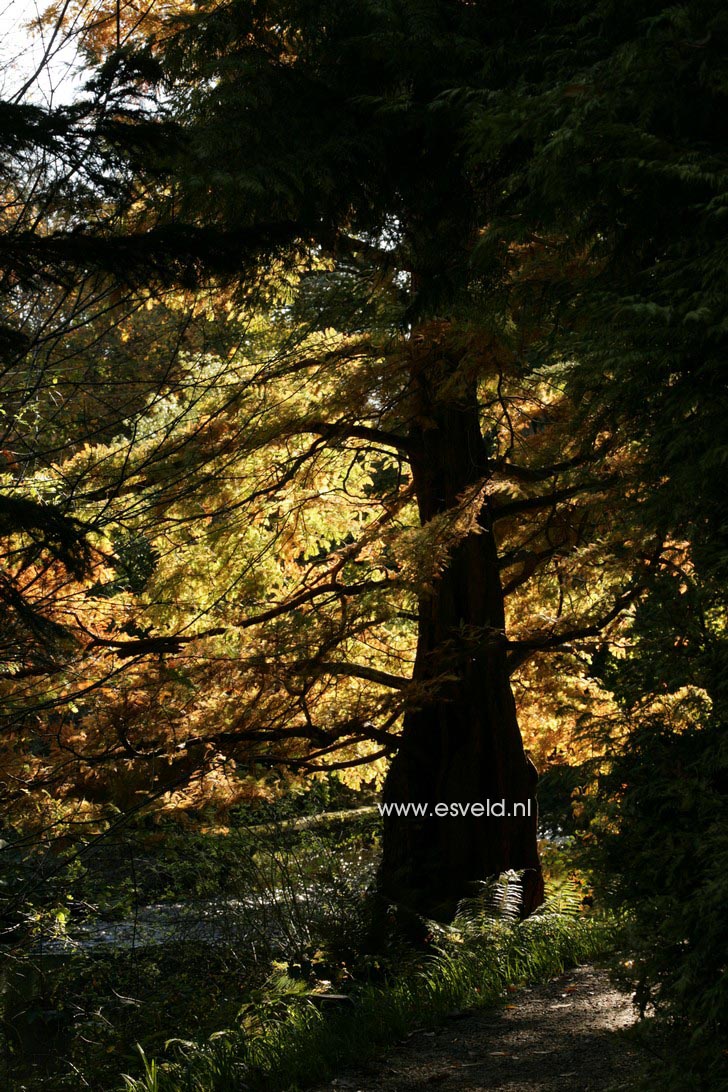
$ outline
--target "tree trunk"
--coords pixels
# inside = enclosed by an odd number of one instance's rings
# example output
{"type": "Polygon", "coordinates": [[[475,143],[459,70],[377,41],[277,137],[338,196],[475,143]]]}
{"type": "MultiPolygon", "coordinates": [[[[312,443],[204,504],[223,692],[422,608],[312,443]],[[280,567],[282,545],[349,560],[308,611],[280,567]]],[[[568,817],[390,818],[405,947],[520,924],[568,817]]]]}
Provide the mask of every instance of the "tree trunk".
{"type": "MultiPolygon", "coordinates": [[[[542,902],[543,886],[537,848],[535,786],[537,771],[524,753],[507,666],[503,594],[488,502],[480,510],[477,527],[456,544],[445,570],[420,599],[418,644],[413,679],[422,685],[446,672],[449,678],[432,695],[405,714],[401,746],[390,767],[383,793],[384,804],[427,804],[427,815],[384,817],[383,858],[379,876],[379,894],[405,908],[439,920],[451,920],[459,900],[473,892],[473,883],[509,869],[524,870],[524,916],[542,902]],[[482,805],[487,812],[489,801],[492,814],[437,817],[434,813],[436,804],[482,805]],[[527,813],[513,815],[514,805],[520,805],[527,813]]],[[[417,369],[412,384],[418,392],[412,471],[422,525],[453,506],[487,477],[487,456],[480,426],[475,382],[464,382],[458,395],[440,398],[437,391],[452,385],[452,365],[449,384],[441,363],[417,369]]]]}

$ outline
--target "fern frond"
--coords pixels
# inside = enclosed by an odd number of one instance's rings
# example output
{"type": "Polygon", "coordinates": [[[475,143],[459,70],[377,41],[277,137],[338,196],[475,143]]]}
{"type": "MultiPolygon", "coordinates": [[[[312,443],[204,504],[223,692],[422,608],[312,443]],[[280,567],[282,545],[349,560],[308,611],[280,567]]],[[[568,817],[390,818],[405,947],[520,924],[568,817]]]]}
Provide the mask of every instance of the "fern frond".
{"type": "Polygon", "coordinates": [[[477,882],[477,894],[462,900],[459,904],[453,925],[465,933],[480,932],[484,927],[496,922],[514,923],[520,919],[523,899],[522,875],[516,871],[510,870],[495,878],[477,882]]]}

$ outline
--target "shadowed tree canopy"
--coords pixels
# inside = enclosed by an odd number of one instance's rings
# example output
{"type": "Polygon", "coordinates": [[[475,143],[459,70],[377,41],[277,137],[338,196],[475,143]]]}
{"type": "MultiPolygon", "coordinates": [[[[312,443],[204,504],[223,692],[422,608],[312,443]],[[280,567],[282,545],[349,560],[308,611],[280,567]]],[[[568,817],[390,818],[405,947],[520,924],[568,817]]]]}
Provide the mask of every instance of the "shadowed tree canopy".
{"type": "Polygon", "coordinates": [[[0,780],[7,859],[28,846],[39,866],[0,887],[7,936],[31,920],[37,892],[130,821],[147,808],[177,832],[227,819],[234,806],[271,799],[339,770],[350,785],[382,788],[385,813],[377,905],[388,930],[398,916],[421,939],[426,918],[451,922],[478,881],[514,868],[523,874],[524,916],[543,900],[535,801],[538,774],[546,834],[570,832],[597,864],[594,897],[630,910],[637,998],[691,1032],[684,1056],[721,1088],[725,1065],[728,754],[726,747],[726,385],[728,20],[718,0],[677,4],[573,0],[494,7],[466,0],[130,0],[54,0],[39,23],[78,35],[91,77],[75,103],[59,108],[0,102],[3,196],[0,214],[0,780]]]}
{"type": "MultiPolygon", "coordinates": [[[[366,437],[398,453],[409,465],[421,524],[425,529],[466,514],[444,560],[429,558],[418,595],[418,641],[413,680],[432,693],[406,709],[400,745],[387,779],[385,798],[390,802],[484,801],[498,798],[525,806],[533,797],[536,776],[523,751],[513,703],[495,508],[489,486],[496,474],[519,473],[488,436],[483,418],[483,379],[519,358],[535,334],[519,322],[518,305],[509,296],[509,263],[473,263],[480,236],[492,218],[509,160],[473,167],[467,155],[468,102],[452,91],[467,81],[480,88],[498,87],[510,79],[511,56],[501,47],[535,31],[541,9],[495,14],[476,5],[403,3],[371,4],[223,3],[181,17],[149,47],[160,63],[168,112],[180,129],[183,152],[172,164],[166,207],[169,231],[187,231],[187,225],[260,241],[260,248],[241,252],[240,273],[251,258],[285,259],[288,236],[288,260],[328,260],[340,278],[342,262],[380,290],[386,284],[399,306],[396,326],[406,366],[394,384],[367,390],[364,405],[347,407],[342,418],[303,422],[302,429],[327,437],[366,437]],[[473,325],[479,331],[472,344],[464,334],[473,325]]],[[[514,867],[526,871],[526,913],[541,899],[534,816],[487,823],[469,817],[457,823],[392,818],[386,821],[382,893],[425,913],[450,914],[471,880],[514,867]]],[[[586,450],[572,452],[562,465],[538,467],[532,477],[554,485],[550,496],[528,499],[535,510],[577,493],[581,485],[569,480],[563,495],[556,483],[559,473],[593,461],[602,424],[592,419],[586,450]]]]}
{"type": "Polygon", "coordinates": [[[724,471],[728,446],[728,387],[726,383],[728,266],[728,22],[724,5],[714,0],[693,3],[565,4],[557,9],[569,21],[535,32],[517,47],[518,78],[510,88],[461,88],[472,111],[470,150],[472,168],[511,162],[511,170],[483,245],[484,260],[514,244],[548,252],[563,274],[529,298],[535,313],[551,313],[550,336],[542,351],[573,360],[566,383],[574,398],[608,406],[612,421],[634,446],[644,502],[639,520],[680,547],[674,558],[655,571],[628,633],[632,651],[623,659],[605,646],[592,664],[620,704],[623,743],[612,742],[614,766],[601,787],[607,818],[596,823],[604,890],[634,909],[640,962],[639,1000],[687,1020],[696,1032],[688,1052],[695,1066],[714,1066],[714,1084],[725,1079],[725,1067],[713,1047],[725,1034],[725,966],[714,954],[725,949],[724,915],[728,817],[728,761],[726,752],[728,512],[724,471]]]}
{"type": "MultiPolygon", "coordinates": [[[[177,749],[192,770],[210,748],[252,746],[257,761],[297,763],[309,769],[367,761],[363,739],[394,755],[384,789],[387,803],[504,802],[530,808],[527,816],[387,819],[380,886],[383,895],[422,913],[448,917],[473,880],[511,868],[525,870],[527,913],[541,898],[532,764],[524,755],[510,678],[534,656],[594,637],[633,603],[660,557],[661,537],[605,518],[604,499],[631,479],[631,456],[602,399],[565,394],[563,358],[540,351],[554,316],[532,306],[533,293],[563,277],[563,257],[538,240],[487,249],[484,244],[523,152],[516,143],[481,161],[472,149],[480,97],[513,84],[512,58],[540,31],[541,7],[494,15],[470,4],[231,4],[210,5],[171,19],[143,49],[111,51],[79,106],[37,124],[65,122],[63,152],[86,202],[50,190],[43,227],[7,233],[9,258],[26,264],[39,285],[55,276],[60,290],[82,277],[101,292],[122,291],[124,308],[152,307],[148,325],[136,320],[135,333],[148,346],[165,292],[193,291],[211,276],[232,314],[256,306],[260,330],[250,337],[250,315],[189,345],[235,361],[229,368],[171,350],[172,371],[152,372],[146,398],[124,409],[114,399],[100,432],[114,449],[90,466],[76,436],[75,459],[63,472],[63,518],[107,539],[92,596],[144,588],[144,580],[130,580],[130,550],[150,578],[160,548],[146,540],[201,517],[212,525],[236,512],[267,533],[266,559],[293,518],[279,510],[312,512],[329,479],[361,508],[380,506],[375,519],[332,533],[317,555],[281,553],[287,569],[272,597],[256,589],[235,630],[261,634],[262,653],[239,655],[247,712],[213,736],[193,732],[177,749]],[[414,661],[398,669],[395,654],[362,660],[365,640],[396,617],[416,627],[414,661]],[[342,678],[381,686],[337,715],[329,698],[312,711],[312,691],[342,678]],[[629,543],[614,567],[599,562],[620,532],[629,543]],[[94,154],[80,157],[73,141],[89,130],[94,154]],[[114,519],[118,545],[114,559],[108,537],[114,519]],[[528,594],[536,581],[540,606],[528,594]]],[[[226,626],[196,624],[229,595],[213,587],[194,623],[175,607],[156,637],[137,618],[77,620],[75,634],[89,660],[113,653],[124,665],[183,652],[194,635],[216,638],[226,626]]],[[[157,758],[169,744],[153,732],[131,739],[127,711],[114,729],[117,738],[71,753],[90,765],[157,758]]],[[[131,365],[124,328],[108,359],[131,365]]]]}

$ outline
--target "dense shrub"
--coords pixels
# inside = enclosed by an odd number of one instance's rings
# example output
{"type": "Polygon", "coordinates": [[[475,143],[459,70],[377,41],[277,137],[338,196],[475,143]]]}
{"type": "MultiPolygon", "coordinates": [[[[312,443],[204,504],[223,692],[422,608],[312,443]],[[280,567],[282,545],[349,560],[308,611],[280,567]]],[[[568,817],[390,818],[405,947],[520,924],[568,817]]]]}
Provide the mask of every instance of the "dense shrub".
{"type": "Polygon", "coordinates": [[[602,783],[604,807],[597,822],[599,867],[595,871],[600,891],[616,905],[630,908],[630,943],[633,949],[636,996],[643,1011],[656,1012],[680,1033],[681,1051],[670,1051],[671,1065],[679,1055],[686,1087],[727,1088],[728,1068],[724,1045],[728,1038],[728,861],[728,740],[723,725],[713,720],[675,730],[659,719],[648,718],[634,728],[602,783]]]}

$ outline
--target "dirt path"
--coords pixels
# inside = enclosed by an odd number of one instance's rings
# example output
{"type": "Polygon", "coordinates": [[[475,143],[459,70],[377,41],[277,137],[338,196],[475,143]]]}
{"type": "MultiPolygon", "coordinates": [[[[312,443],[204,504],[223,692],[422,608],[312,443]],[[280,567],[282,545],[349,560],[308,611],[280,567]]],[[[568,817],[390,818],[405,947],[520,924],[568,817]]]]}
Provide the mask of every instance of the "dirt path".
{"type": "Polygon", "coordinates": [[[455,1014],[435,1030],[415,1031],[380,1062],[343,1073],[317,1091],[348,1090],[355,1092],[482,1092],[602,1092],[630,1088],[638,1062],[637,1049],[619,1032],[636,1020],[628,996],[615,989],[604,971],[585,965],[542,986],[516,990],[505,1009],[455,1014]]]}

